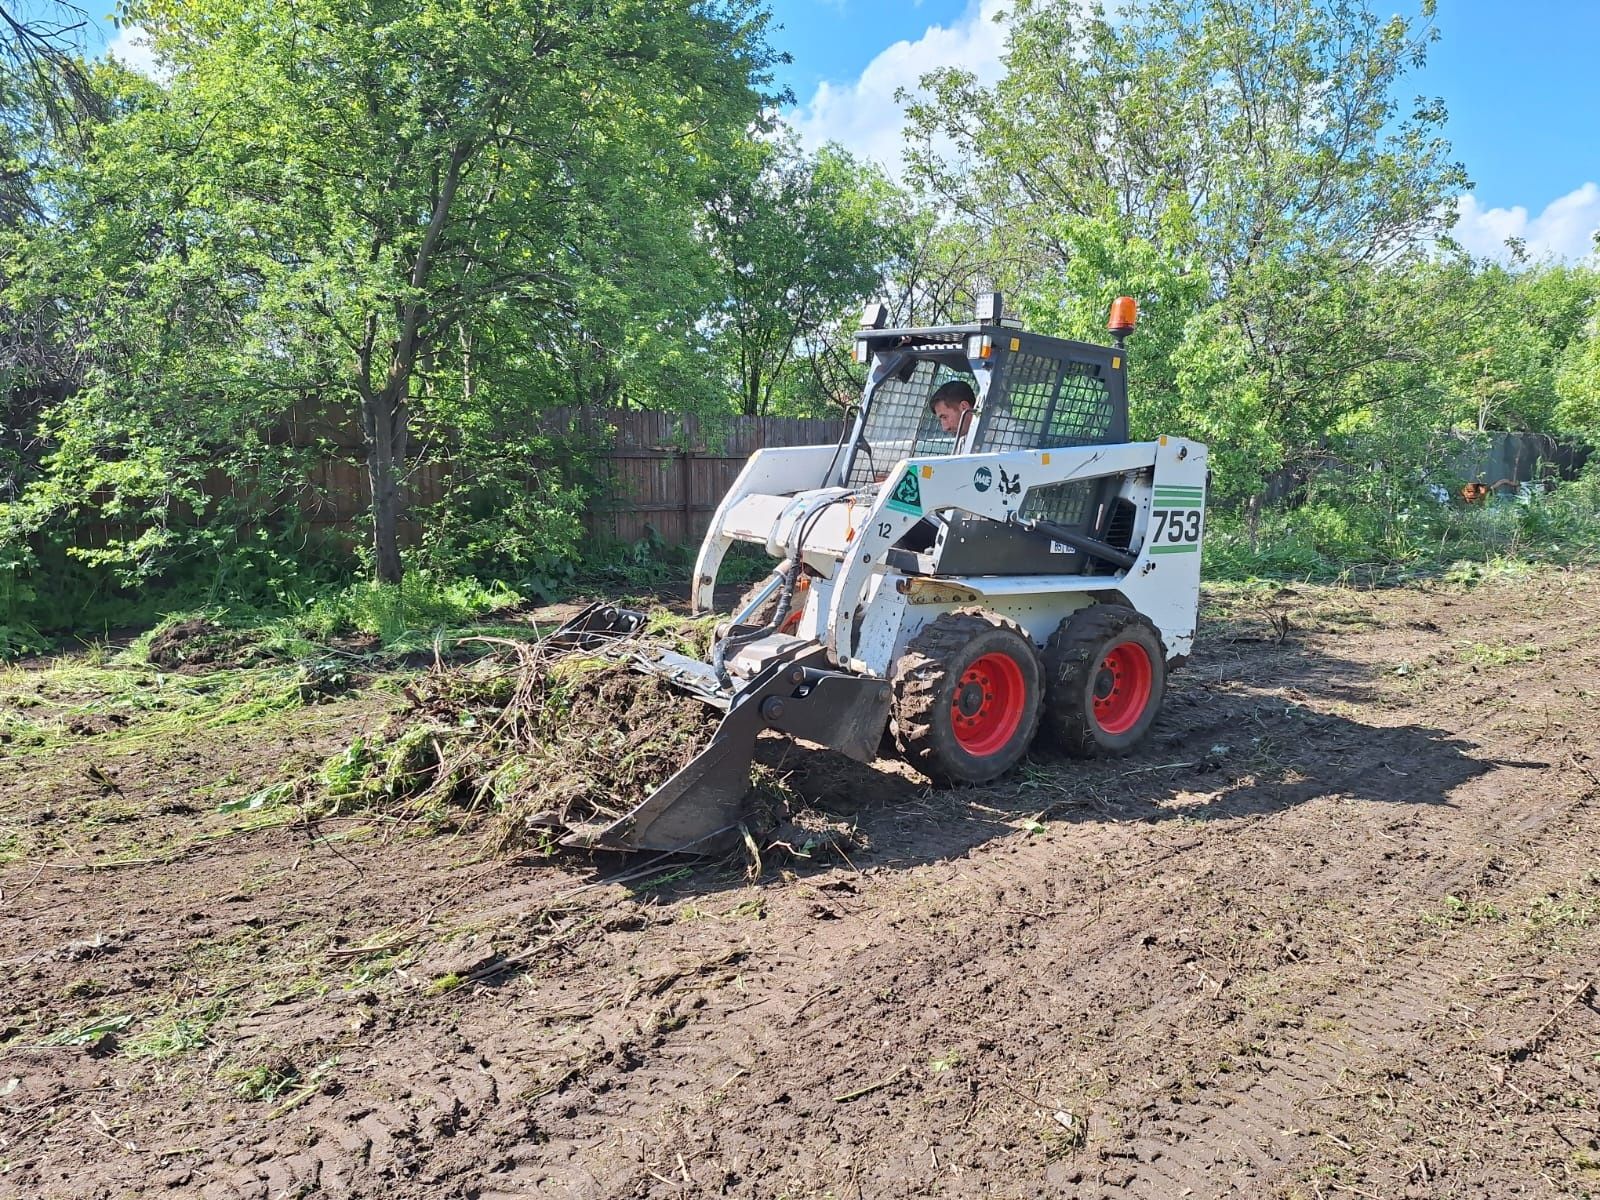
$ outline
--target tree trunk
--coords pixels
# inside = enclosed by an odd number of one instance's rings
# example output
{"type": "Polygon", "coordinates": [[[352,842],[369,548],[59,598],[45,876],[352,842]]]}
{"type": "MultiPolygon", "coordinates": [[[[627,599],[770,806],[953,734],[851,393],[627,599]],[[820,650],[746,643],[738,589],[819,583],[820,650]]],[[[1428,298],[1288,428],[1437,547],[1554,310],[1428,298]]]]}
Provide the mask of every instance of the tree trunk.
{"type": "MultiPolygon", "coordinates": [[[[398,525],[403,499],[400,473],[404,466],[408,447],[408,399],[411,376],[425,340],[422,331],[429,310],[424,299],[408,298],[396,307],[396,335],[390,349],[387,375],[382,390],[363,389],[363,422],[367,445],[376,579],[383,583],[398,583],[404,575],[398,545],[398,525]]],[[[432,204],[432,211],[408,277],[412,293],[423,293],[427,286],[434,256],[459,186],[462,168],[472,154],[474,143],[465,141],[455,144],[432,204]]],[[[367,343],[362,356],[362,378],[370,379],[371,355],[377,324],[375,318],[369,319],[367,343]]]]}
{"type": "Polygon", "coordinates": [[[404,460],[407,431],[407,416],[404,403],[393,394],[391,387],[363,400],[363,416],[368,451],[367,464],[371,496],[372,542],[376,580],[381,583],[399,583],[403,576],[398,540],[398,526],[403,500],[399,469],[404,460]]]}

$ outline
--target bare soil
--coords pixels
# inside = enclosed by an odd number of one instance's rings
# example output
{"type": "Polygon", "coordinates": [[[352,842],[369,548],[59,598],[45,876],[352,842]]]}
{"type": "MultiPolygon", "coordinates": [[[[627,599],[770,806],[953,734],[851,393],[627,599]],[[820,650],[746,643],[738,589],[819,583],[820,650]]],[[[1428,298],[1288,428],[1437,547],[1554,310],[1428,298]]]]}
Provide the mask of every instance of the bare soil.
{"type": "Polygon", "coordinates": [[[82,670],[65,689],[40,665],[0,677],[0,836],[0,1196],[260,1198],[961,1197],[1483,1197],[1600,1195],[1600,743],[1600,574],[1547,572],[1457,589],[1440,585],[1372,592],[1317,588],[1212,595],[1197,653],[1142,752],[1111,764],[1039,758],[994,787],[934,792],[890,761],[866,769],[819,758],[799,785],[865,842],[843,859],[708,863],[492,857],[477,823],[444,828],[367,813],[308,823],[289,806],[231,804],[302,772],[405,704],[382,685],[237,721],[158,726],[94,697],[82,670]]]}

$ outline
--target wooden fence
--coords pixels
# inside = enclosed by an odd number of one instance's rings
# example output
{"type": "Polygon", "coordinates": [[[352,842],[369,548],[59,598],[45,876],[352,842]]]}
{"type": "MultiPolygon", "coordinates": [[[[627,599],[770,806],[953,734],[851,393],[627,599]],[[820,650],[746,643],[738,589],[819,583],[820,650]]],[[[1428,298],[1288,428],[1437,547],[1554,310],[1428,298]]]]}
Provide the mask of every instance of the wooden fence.
{"type": "Polygon", "coordinates": [[[714,511],[753,451],[764,447],[837,443],[842,427],[838,419],[738,417],[707,426],[694,416],[647,412],[620,412],[605,414],[580,413],[575,418],[591,432],[604,425],[614,430],[614,442],[601,455],[605,491],[586,518],[590,531],[597,536],[627,542],[638,540],[652,530],[669,544],[694,544],[703,536],[714,511]]]}
{"type": "MultiPolygon", "coordinates": [[[[703,536],[714,510],[752,452],[762,447],[836,443],[843,429],[840,419],[732,417],[711,420],[683,414],[618,410],[555,409],[541,417],[541,428],[564,453],[586,454],[602,484],[584,521],[592,537],[633,543],[653,532],[669,545],[695,544],[703,536]]],[[[349,534],[355,541],[366,538],[370,491],[356,430],[334,428],[319,420],[292,416],[282,431],[283,440],[302,447],[327,445],[332,453],[311,466],[305,514],[311,524],[349,534]]],[[[447,456],[424,453],[405,478],[408,504],[418,509],[439,501],[446,494],[450,469],[447,456]]],[[[419,522],[402,522],[402,541],[414,545],[421,533],[419,522]]],[[[229,482],[220,478],[211,482],[214,493],[226,492],[229,482]]]]}

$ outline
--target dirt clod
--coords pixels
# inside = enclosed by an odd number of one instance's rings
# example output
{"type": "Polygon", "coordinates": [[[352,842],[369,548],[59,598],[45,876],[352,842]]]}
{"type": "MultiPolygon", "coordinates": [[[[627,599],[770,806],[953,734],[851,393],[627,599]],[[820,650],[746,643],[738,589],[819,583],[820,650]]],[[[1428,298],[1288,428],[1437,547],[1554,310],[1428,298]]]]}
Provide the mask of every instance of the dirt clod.
{"type": "Polygon", "coordinates": [[[236,666],[245,660],[250,637],[242,632],[226,629],[203,617],[195,617],[178,622],[154,635],[147,646],[147,659],[153,665],[169,669],[208,667],[213,668],[236,666]]]}

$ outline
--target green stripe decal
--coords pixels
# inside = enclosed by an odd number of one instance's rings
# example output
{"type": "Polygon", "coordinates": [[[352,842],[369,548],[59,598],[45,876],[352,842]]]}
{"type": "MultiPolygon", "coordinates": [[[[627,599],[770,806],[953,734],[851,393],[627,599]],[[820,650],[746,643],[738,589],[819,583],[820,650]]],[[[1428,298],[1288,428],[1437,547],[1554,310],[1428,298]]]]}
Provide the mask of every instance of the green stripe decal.
{"type": "Polygon", "coordinates": [[[1168,500],[1157,498],[1155,505],[1158,509],[1179,510],[1194,510],[1203,509],[1203,503],[1189,499],[1177,500],[1168,500]]]}
{"type": "Polygon", "coordinates": [[[1149,554],[1169,554],[1197,552],[1199,548],[1199,543],[1188,543],[1184,544],[1152,546],[1149,550],[1149,554]]]}
{"type": "Polygon", "coordinates": [[[1202,489],[1185,489],[1156,487],[1153,493],[1158,497],[1167,497],[1201,499],[1204,494],[1202,489]]]}

